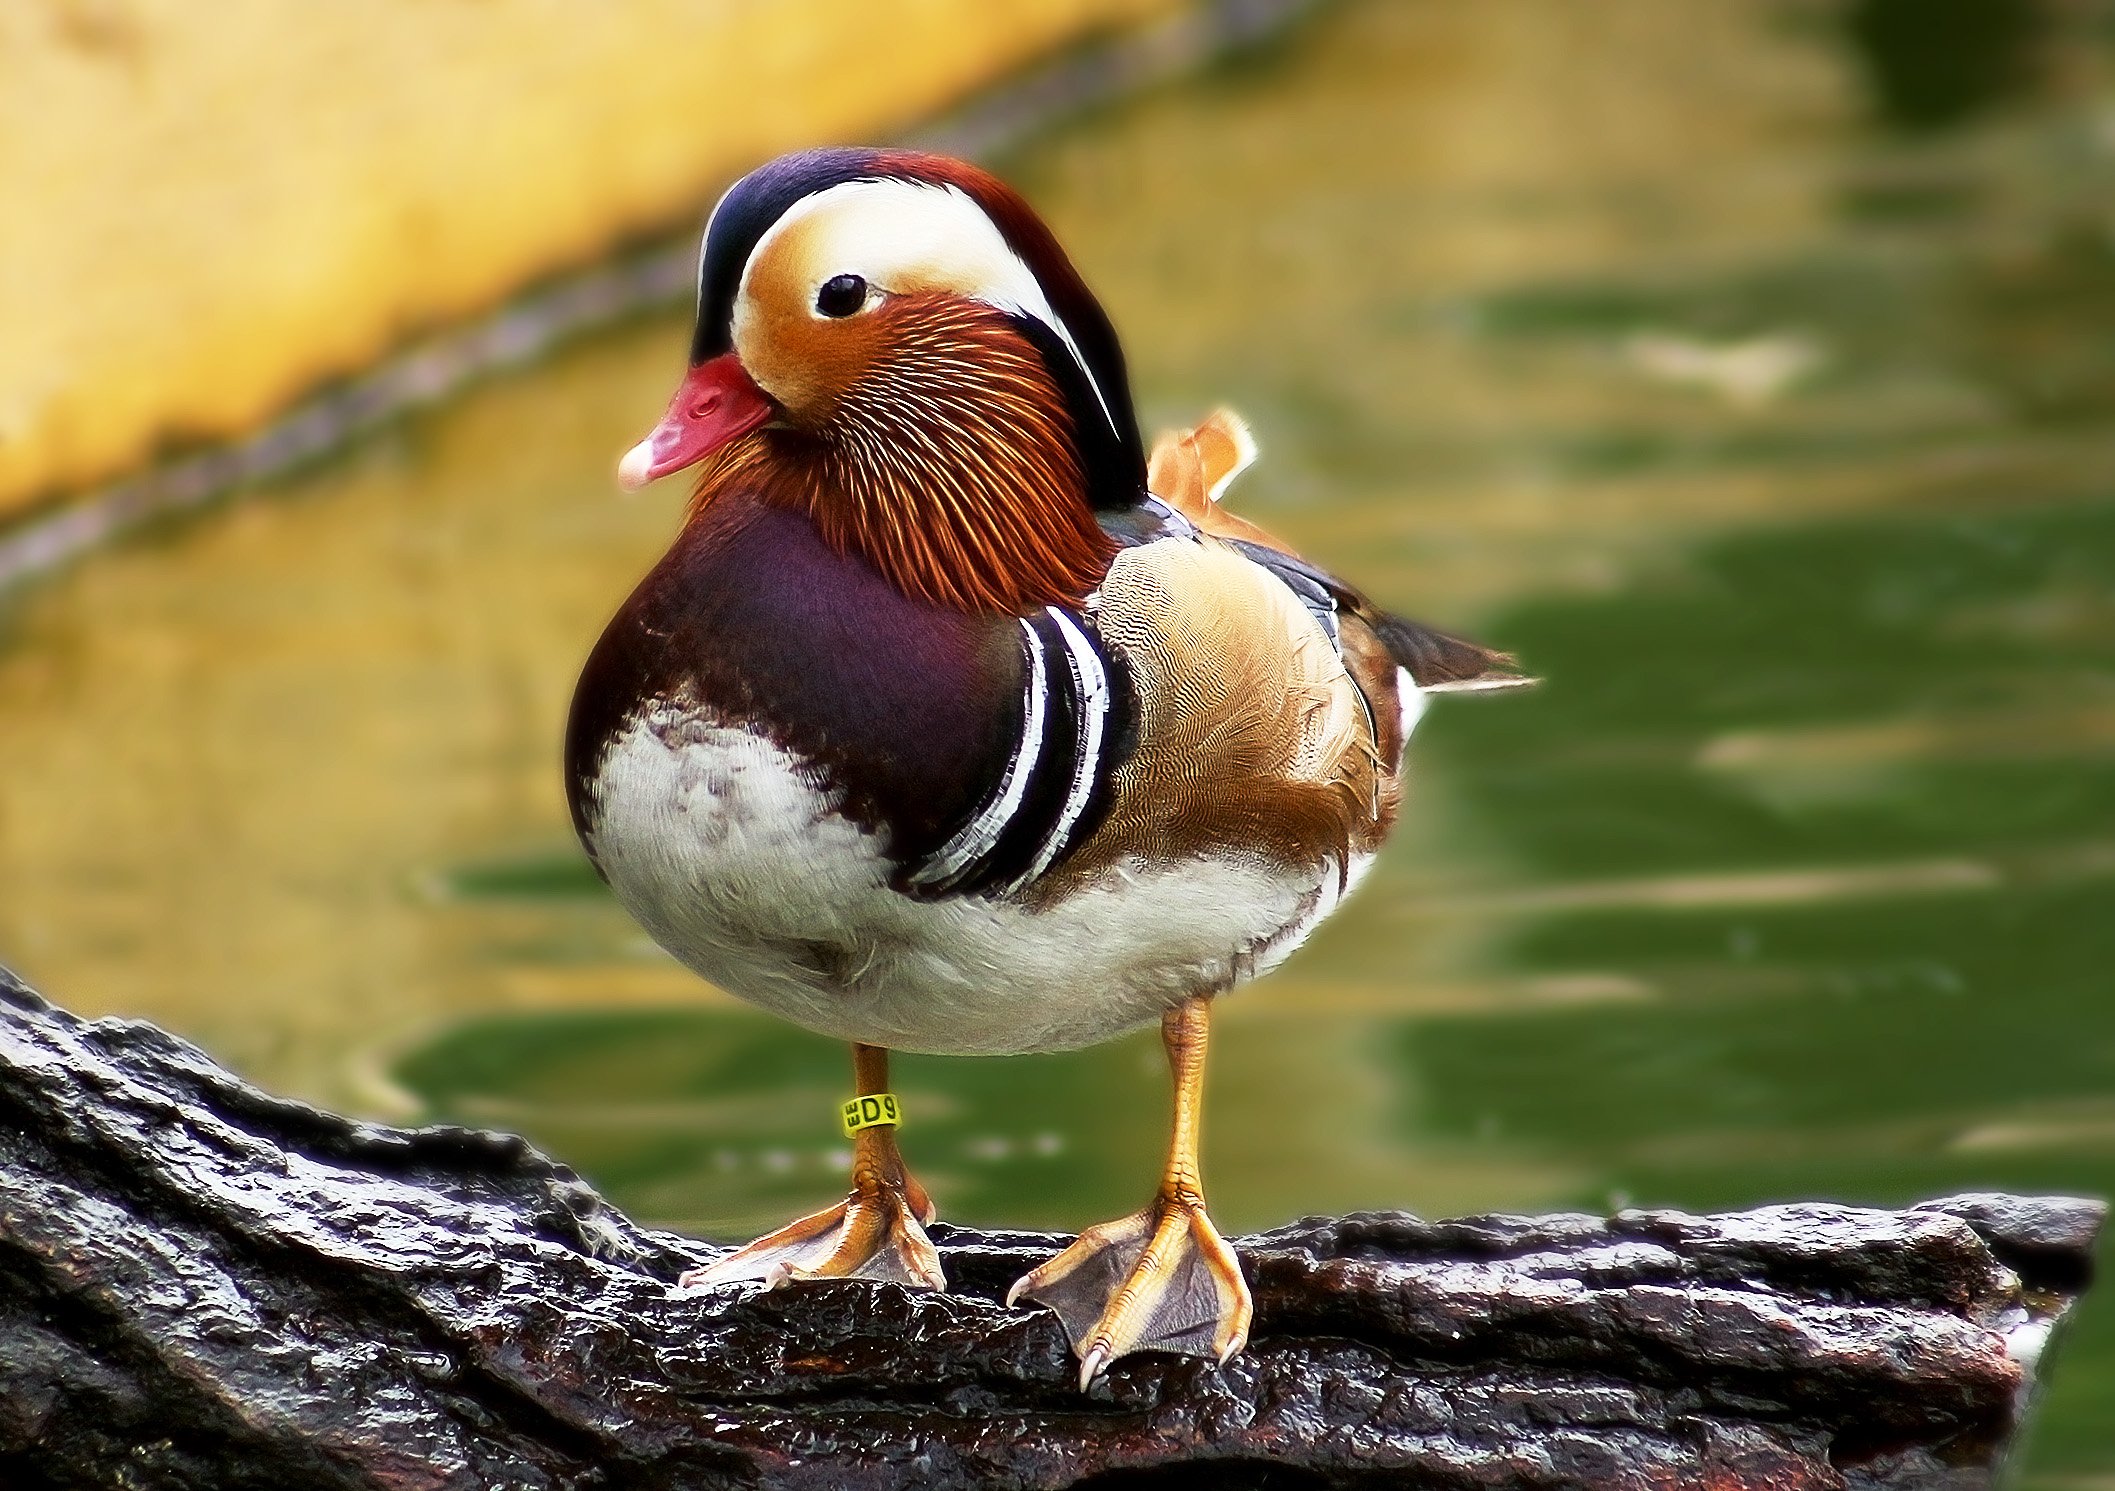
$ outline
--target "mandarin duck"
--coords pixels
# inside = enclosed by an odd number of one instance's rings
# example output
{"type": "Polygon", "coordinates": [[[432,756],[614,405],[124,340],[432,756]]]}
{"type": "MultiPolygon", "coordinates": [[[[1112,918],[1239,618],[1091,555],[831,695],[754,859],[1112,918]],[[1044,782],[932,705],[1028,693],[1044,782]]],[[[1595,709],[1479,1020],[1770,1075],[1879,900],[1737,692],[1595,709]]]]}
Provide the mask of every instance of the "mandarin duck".
{"type": "Polygon", "coordinates": [[[1083,1389],[1115,1358],[1149,1348],[1226,1359],[1246,1343],[1252,1304],[1239,1263],[1207,1213],[1198,1158],[1207,1031],[1213,1000],[1278,965],[1355,886],[1396,817],[1404,741],[1431,692],[1519,684],[1507,656],[1390,614],[1219,502],[1255,449],[1241,421],[1224,411],[1146,453],[1113,325],[1047,227],[1008,185],[962,161],[900,151],[827,148],[781,157],[730,188],[705,227],[690,368],[658,425],[619,465],[626,489],[696,466],[696,489],[673,545],[621,607],[585,663],[569,721],[565,767],[575,827],[598,873],[660,946],[723,990],[852,1047],[850,1194],[688,1276],[687,1285],[859,1276],[943,1289],[930,1196],[903,1164],[887,1077],[890,1050],[991,1056],[1078,1048],[1157,1021],[1174,1081],[1172,1138],[1157,1192],[1141,1211],[1095,1227],[1017,1282],[1010,1296],[1051,1306],[1073,1342],[1083,1389]]]}

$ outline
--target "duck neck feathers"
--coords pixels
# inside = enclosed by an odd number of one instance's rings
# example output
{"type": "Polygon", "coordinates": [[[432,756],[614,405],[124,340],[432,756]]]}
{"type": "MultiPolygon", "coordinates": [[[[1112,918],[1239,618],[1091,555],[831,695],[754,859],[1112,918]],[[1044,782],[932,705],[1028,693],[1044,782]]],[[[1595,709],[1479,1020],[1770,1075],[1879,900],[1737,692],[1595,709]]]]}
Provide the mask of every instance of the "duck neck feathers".
{"type": "Polygon", "coordinates": [[[1023,616],[1050,605],[1077,606],[1099,585],[1116,546],[1097,522],[1070,402],[1052,377],[1044,357],[1010,317],[988,306],[944,301],[912,306],[893,318],[888,338],[824,415],[799,427],[769,426],[733,444],[702,471],[690,512],[693,524],[734,491],[805,514],[832,548],[867,562],[913,601],[976,614],[1023,616]]]}

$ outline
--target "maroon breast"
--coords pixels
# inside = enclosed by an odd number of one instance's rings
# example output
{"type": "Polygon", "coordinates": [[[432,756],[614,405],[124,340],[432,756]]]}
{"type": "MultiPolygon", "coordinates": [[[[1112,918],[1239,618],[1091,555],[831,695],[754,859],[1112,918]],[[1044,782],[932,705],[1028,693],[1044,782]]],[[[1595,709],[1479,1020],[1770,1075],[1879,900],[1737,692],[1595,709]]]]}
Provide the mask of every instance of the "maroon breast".
{"type": "Polygon", "coordinates": [[[967,615],[909,599],[860,558],[833,551],[806,516],[725,492],[697,516],[619,610],[589,657],[576,691],[566,740],[566,773],[575,826],[585,837],[590,788],[612,741],[644,710],[659,702],[684,701],[719,722],[751,727],[815,769],[847,817],[880,835],[899,866],[925,857],[985,798],[1003,769],[1022,725],[1022,661],[1017,624],[1010,618],[967,615]]]}

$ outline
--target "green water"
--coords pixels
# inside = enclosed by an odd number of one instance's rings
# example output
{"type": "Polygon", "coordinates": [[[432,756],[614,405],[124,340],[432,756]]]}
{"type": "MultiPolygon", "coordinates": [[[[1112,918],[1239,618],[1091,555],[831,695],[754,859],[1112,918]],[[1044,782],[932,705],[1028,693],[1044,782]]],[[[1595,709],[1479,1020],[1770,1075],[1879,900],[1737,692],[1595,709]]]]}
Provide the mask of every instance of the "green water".
{"type": "MultiPolygon", "coordinates": [[[[1416,737],[1405,826],[1362,894],[1279,977],[1229,1003],[1215,1038],[1207,1165],[1217,1213],[1235,1230],[1340,1208],[1723,1207],[1804,1195],[1893,1203],[1966,1188],[2115,1192],[2115,30],[2102,10],[1951,0],[1827,10],[1686,0],[1375,3],[1333,6],[1272,55],[1082,121],[1001,163],[1049,214],[1126,331],[1148,421],[1170,423],[1229,401],[1257,424],[1266,458],[1232,500],[1397,606],[1513,647],[1548,684],[1531,696],[1437,706],[1416,737]]],[[[571,677],[601,621],[665,541],[680,494],[613,498],[610,464],[661,407],[685,334],[677,317],[614,334],[400,429],[304,480],[100,556],[0,612],[0,956],[68,1004],[162,1019],[272,1086],[394,1118],[432,1116],[521,1128],[645,1217],[733,1237],[838,1191],[843,1051],[703,991],[641,938],[582,868],[565,828],[555,748],[571,677]]],[[[1158,1047],[1149,1036],[1057,1058],[899,1060],[909,1154],[951,1217],[1071,1227],[1137,1206],[1158,1161],[1166,1103],[1158,1047]]],[[[2115,1303],[2099,1299],[2064,1340],[2025,1473],[2038,1488],[2115,1488],[2115,1303]]]]}

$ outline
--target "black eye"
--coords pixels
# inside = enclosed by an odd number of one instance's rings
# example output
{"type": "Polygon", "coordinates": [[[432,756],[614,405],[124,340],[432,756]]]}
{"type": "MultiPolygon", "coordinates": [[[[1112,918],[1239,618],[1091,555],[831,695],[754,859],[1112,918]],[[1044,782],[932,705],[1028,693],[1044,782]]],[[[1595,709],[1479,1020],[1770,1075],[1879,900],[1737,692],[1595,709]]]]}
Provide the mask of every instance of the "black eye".
{"type": "Polygon", "coordinates": [[[867,283],[862,277],[850,274],[843,274],[834,277],[824,283],[817,292],[816,309],[823,315],[835,318],[846,317],[856,312],[864,305],[867,292],[867,283]]]}

